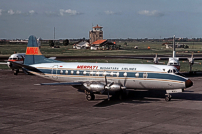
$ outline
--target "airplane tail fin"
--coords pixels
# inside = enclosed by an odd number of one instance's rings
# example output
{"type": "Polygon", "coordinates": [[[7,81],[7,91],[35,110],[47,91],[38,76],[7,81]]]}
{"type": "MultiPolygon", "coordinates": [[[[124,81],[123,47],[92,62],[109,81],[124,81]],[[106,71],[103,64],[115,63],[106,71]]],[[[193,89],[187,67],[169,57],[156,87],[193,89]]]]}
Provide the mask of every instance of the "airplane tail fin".
{"type": "Polygon", "coordinates": [[[57,61],[52,59],[45,58],[41,53],[38,45],[37,40],[35,36],[31,35],[29,38],[27,46],[25,58],[24,63],[26,65],[36,64],[45,63],[59,62],[61,61],[57,61]]]}
{"type": "Polygon", "coordinates": [[[177,57],[176,56],[176,54],[175,47],[176,47],[175,44],[175,36],[174,34],[173,41],[173,58],[177,57]]]}

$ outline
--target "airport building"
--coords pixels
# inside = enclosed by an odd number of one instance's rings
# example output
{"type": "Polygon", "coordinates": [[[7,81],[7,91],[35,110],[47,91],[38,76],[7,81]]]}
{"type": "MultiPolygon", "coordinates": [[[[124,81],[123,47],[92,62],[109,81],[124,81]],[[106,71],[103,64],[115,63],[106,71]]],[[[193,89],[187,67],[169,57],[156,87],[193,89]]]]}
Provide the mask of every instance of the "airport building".
{"type": "Polygon", "coordinates": [[[103,31],[101,26],[97,25],[98,26],[92,27],[92,29],[89,33],[89,42],[91,46],[91,50],[96,50],[103,49],[101,50],[109,49],[107,50],[113,49],[117,49],[116,43],[113,43],[105,39],[103,39],[103,31]]]}
{"type": "Polygon", "coordinates": [[[93,28],[89,33],[89,37],[90,41],[89,39],[90,42],[89,43],[91,44],[96,41],[99,40],[103,40],[103,33],[102,29],[103,27],[96,25],[98,26],[93,27],[93,28]]]}

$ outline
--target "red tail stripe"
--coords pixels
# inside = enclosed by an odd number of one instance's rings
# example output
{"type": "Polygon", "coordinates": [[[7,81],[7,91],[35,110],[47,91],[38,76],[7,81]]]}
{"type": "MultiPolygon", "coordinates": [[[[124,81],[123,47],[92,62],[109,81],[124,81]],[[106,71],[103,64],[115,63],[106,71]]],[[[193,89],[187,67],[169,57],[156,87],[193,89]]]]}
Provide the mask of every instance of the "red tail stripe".
{"type": "Polygon", "coordinates": [[[39,47],[27,47],[26,54],[27,55],[42,55],[40,51],[39,47]]]}

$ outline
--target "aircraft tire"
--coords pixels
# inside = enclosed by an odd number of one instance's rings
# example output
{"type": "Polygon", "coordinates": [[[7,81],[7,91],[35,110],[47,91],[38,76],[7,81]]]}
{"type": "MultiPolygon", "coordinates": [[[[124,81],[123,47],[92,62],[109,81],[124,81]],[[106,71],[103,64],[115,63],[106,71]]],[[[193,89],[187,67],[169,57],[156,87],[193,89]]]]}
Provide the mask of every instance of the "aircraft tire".
{"type": "Polygon", "coordinates": [[[90,101],[95,99],[95,95],[93,94],[87,94],[86,97],[87,100],[90,101]]]}
{"type": "Polygon", "coordinates": [[[165,100],[166,102],[171,101],[171,97],[167,96],[166,95],[165,100]]]}
{"type": "Polygon", "coordinates": [[[171,101],[171,97],[173,97],[169,94],[166,94],[165,97],[165,101],[168,101],[166,102],[171,101]]]}
{"type": "Polygon", "coordinates": [[[165,97],[165,101],[169,102],[167,101],[169,101],[169,97],[165,97]]]}

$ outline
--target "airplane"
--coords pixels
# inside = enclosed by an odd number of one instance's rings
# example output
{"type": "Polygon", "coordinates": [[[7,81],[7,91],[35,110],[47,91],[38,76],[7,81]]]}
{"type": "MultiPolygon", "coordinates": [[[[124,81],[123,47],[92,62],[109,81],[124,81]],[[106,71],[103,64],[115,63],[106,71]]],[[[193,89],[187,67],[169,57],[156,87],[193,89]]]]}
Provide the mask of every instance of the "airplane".
{"type": "Polygon", "coordinates": [[[8,59],[7,62],[1,62],[0,64],[5,64],[10,68],[13,70],[15,76],[16,75],[19,73],[19,69],[20,69],[22,68],[12,63],[13,62],[20,63],[18,64],[23,64],[25,56],[25,53],[14,53],[16,54],[12,54],[8,59]]]}
{"type": "MultiPolygon", "coordinates": [[[[9,60],[5,60],[8,62],[0,62],[0,64],[2,64],[6,65],[10,68],[11,68],[14,73],[14,75],[17,75],[19,73],[19,69],[21,69],[23,68],[12,63],[13,62],[20,63],[18,64],[23,64],[24,62],[25,57],[25,53],[14,53],[16,54],[12,54],[8,59],[9,60]]],[[[49,59],[56,59],[56,57],[49,57],[49,59]]]]}
{"type": "MultiPolygon", "coordinates": [[[[12,63],[21,67],[28,72],[41,77],[57,81],[59,82],[54,83],[42,83],[36,85],[69,85],[80,90],[84,91],[86,95],[86,99],[89,101],[95,99],[95,94],[104,94],[108,95],[108,100],[110,100],[109,95],[117,91],[121,96],[125,93],[127,89],[139,89],[146,90],[150,89],[169,90],[171,91],[176,89],[180,89],[181,93],[186,88],[191,87],[194,83],[189,79],[181,76],[176,68],[172,66],[163,65],[141,64],[134,64],[112,63],[93,63],[71,62],[64,62],[46,58],[42,55],[38,46],[37,45],[36,37],[32,35],[29,38],[25,57],[24,64],[20,64],[12,61],[12,63]]],[[[171,98],[171,94],[165,94],[165,100],[170,102],[171,98]]]]}
{"type": "MultiPolygon", "coordinates": [[[[14,73],[14,75],[17,75],[19,73],[19,69],[23,69],[21,67],[14,64],[11,62],[17,62],[15,63],[23,64],[24,62],[25,57],[25,53],[15,53],[11,55],[10,56],[8,59],[9,60],[5,60],[8,62],[0,62],[0,64],[2,64],[6,65],[10,68],[11,68],[14,73]]],[[[40,49],[41,46],[41,41],[40,43],[41,39],[39,37],[37,40],[37,44],[40,49]]],[[[56,59],[56,57],[49,57],[49,59],[56,59]]]]}
{"type": "MultiPolygon", "coordinates": [[[[187,60],[189,62],[190,68],[190,72],[192,72],[192,67],[194,63],[201,64],[198,62],[194,62],[194,60],[202,60],[202,57],[195,57],[194,59],[193,52],[191,57],[176,57],[175,44],[175,35],[173,38],[173,56],[171,57],[158,57],[157,53],[154,58],[152,57],[142,57],[126,56],[104,56],[107,57],[111,57],[122,58],[135,59],[139,59],[152,60],[153,63],[156,64],[160,64],[158,63],[164,64],[164,62],[159,62],[159,60],[168,60],[168,61],[167,65],[169,66],[173,66],[177,68],[179,72],[180,70],[180,62],[178,61],[183,61],[187,60]]],[[[147,61],[147,62],[151,62],[152,61],[147,61]]]]}
{"type": "Polygon", "coordinates": [[[191,57],[176,57],[175,44],[175,36],[174,34],[173,41],[173,57],[158,57],[156,53],[156,57],[154,59],[153,57],[153,62],[156,64],[160,63],[157,61],[160,60],[168,60],[168,61],[167,65],[176,67],[180,72],[180,62],[178,61],[182,61],[187,60],[189,62],[190,68],[190,72],[192,72],[192,67],[194,63],[199,64],[201,63],[197,62],[194,62],[194,60],[202,60],[202,57],[200,57],[194,58],[193,54],[193,52],[191,57]]]}

